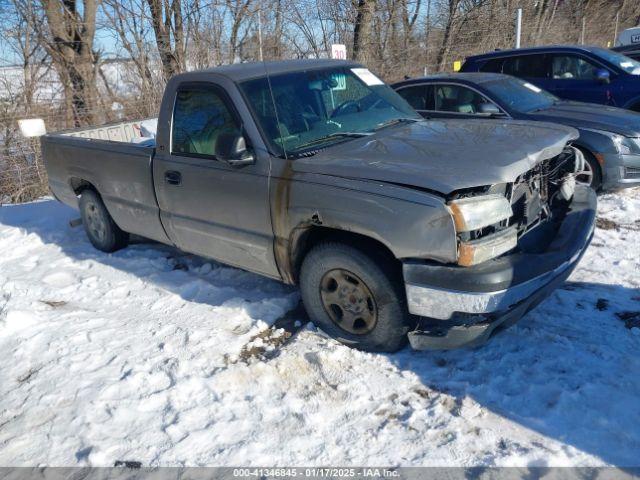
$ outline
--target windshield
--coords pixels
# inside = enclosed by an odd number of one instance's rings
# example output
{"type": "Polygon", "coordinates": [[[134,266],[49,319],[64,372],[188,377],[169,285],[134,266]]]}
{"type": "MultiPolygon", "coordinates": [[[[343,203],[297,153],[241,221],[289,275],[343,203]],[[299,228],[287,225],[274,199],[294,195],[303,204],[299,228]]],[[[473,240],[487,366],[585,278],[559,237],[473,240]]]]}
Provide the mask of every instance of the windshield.
{"type": "Polygon", "coordinates": [[[513,77],[507,77],[482,83],[482,86],[492,93],[495,98],[501,103],[508,108],[520,112],[528,112],[545,109],[553,105],[559,98],[539,88],[532,84],[513,77]]]}
{"type": "Polygon", "coordinates": [[[594,54],[615,65],[629,74],[636,75],[640,75],[640,62],[637,61],[620,53],[606,49],[598,48],[594,48],[592,51],[594,54]]]}
{"type": "Polygon", "coordinates": [[[240,85],[268,142],[278,154],[296,155],[317,148],[367,134],[403,119],[418,120],[422,118],[396,92],[364,68],[335,67],[326,69],[290,73],[247,81],[240,85]],[[277,110],[275,113],[269,86],[270,81],[277,110]]]}

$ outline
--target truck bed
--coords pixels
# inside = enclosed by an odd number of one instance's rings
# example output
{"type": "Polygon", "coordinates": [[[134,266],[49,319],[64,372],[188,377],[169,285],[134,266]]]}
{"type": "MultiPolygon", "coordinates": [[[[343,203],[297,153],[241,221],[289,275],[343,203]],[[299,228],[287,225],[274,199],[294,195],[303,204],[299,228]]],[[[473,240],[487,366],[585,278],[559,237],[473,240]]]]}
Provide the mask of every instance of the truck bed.
{"type": "Polygon", "coordinates": [[[153,125],[157,124],[157,118],[144,119],[104,125],[90,128],[70,130],[58,133],[59,135],[89,139],[131,143],[145,143],[151,139],[155,144],[155,127],[153,130],[153,135],[145,135],[145,126],[153,125]]]}
{"type": "Polygon", "coordinates": [[[84,188],[92,186],[99,191],[106,206],[117,225],[126,231],[164,242],[168,240],[160,222],[158,206],[156,200],[152,174],[152,160],[155,150],[155,140],[151,137],[141,137],[139,127],[141,121],[133,121],[82,129],[69,130],[41,137],[42,155],[49,177],[49,185],[54,196],[68,205],[78,209],[78,194],[84,188]]]}

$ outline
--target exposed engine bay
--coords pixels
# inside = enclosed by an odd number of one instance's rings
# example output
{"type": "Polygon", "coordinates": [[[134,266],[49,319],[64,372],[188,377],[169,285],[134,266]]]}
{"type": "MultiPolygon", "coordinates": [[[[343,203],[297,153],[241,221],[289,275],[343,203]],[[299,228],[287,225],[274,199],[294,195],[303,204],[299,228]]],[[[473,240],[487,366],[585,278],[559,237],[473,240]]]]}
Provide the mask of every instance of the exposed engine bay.
{"type": "Polygon", "coordinates": [[[509,226],[515,225],[520,236],[540,224],[551,219],[559,222],[563,219],[575,191],[576,177],[584,168],[585,161],[582,152],[574,147],[568,146],[557,156],[541,162],[532,169],[519,176],[511,187],[511,191],[506,193],[510,199],[513,211],[513,216],[509,222],[509,226]]]}
{"type": "MultiPolygon", "coordinates": [[[[555,224],[562,222],[568,210],[576,188],[576,177],[585,169],[585,160],[581,151],[572,146],[567,146],[557,156],[541,161],[531,169],[518,176],[512,184],[496,184],[479,189],[470,189],[456,192],[449,202],[456,202],[464,199],[479,198],[497,195],[508,200],[512,212],[508,219],[476,228],[458,232],[459,246],[495,237],[500,234],[505,234],[507,230],[517,239],[526,237],[538,237],[526,235],[540,225],[547,226],[542,230],[547,230],[555,224]]],[[[534,240],[531,238],[526,244],[534,240]]]]}

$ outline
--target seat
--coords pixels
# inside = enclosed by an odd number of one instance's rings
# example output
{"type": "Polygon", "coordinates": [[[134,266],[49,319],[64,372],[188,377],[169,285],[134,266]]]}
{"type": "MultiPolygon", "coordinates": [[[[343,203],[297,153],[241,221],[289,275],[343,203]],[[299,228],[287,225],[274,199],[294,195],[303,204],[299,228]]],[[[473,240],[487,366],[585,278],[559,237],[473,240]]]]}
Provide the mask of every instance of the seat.
{"type": "Polygon", "coordinates": [[[190,153],[204,154],[209,155],[214,155],[216,150],[216,143],[218,138],[221,133],[234,133],[239,131],[233,120],[224,114],[220,114],[212,117],[202,130],[191,139],[192,144],[194,151],[190,153]]]}
{"type": "Polygon", "coordinates": [[[460,88],[457,100],[457,104],[456,108],[457,112],[462,113],[466,113],[471,114],[476,113],[476,109],[473,103],[476,96],[473,91],[465,88],[460,88]]]}

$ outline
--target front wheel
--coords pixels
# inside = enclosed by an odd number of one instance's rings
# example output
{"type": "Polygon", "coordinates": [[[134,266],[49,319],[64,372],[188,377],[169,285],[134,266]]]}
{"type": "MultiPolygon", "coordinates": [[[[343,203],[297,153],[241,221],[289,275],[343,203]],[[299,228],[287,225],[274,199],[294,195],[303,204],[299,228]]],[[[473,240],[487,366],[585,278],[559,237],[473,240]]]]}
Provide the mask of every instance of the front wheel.
{"type": "Polygon", "coordinates": [[[583,171],[576,176],[576,181],[581,184],[588,186],[597,191],[602,186],[602,175],[600,166],[595,157],[589,152],[582,150],[585,160],[585,166],[583,171]]]}
{"type": "Polygon", "coordinates": [[[106,208],[101,198],[95,191],[87,189],[82,192],[79,203],[80,211],[85,231],[90,241],[95,248],[104,252],[113,252],[127,246],[129,239],[129,234],[120,229],[115,223],[106,208]]]}
{"type": "Polygon", "coordinates": [[[325,332],[342,343],[367,351],[386,352],[395,352],[406,344],[410,323],[401,278],[394,273],[389,262],[382,258],[376,260],[357,249],[345,244],[337,243],[323,243],[313,248],[305,257],[300,271],[300,286],[303,303],[312,321],[325,332]]]}

